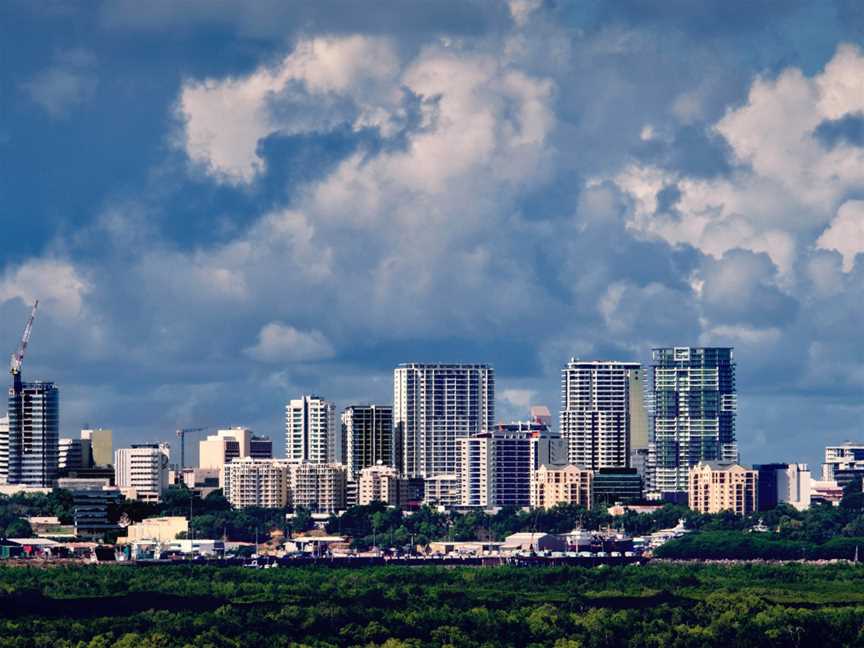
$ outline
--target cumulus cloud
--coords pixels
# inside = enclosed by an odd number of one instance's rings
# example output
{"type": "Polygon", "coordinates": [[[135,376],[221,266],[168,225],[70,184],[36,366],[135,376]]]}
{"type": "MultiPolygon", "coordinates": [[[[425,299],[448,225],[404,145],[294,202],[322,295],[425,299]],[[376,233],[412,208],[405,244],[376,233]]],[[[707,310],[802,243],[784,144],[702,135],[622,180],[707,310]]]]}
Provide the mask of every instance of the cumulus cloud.
{"type": "Polygon", "coordinates": [[[263,327],[259,334],[257,343],[253,346],[246,349],[245,353],[251,357],[262,362],[274,363],[281,362],[307,362],[331,358],[334,354],[334,350],[328,339],[318,330],[302,331],[280,322],[271,322],[263,327]]]}
{"type": "Polygon", "coordinates": [[[830,250],[835,250],[841,253],[843,260],[843,270],[847,272],[851,271],[855,263],[856,254],[864,252],[864,201],[854,199],[843,204],[838,211],[836,216],[829,226],[822,234],[816,242],[818,248],[830,250]]]}
{"type": "Polygon", "coordinates": [[[48,258],[31,260],[19,266],[9,266],[0,279],[0,302],[18,298],[30,304],[39,299],[43,304],[43,309],[47,308],[64,318],[75,318],[81,313],[83,302],[90,289],[90,283],[74,265],[65,260],[48,258]]]}

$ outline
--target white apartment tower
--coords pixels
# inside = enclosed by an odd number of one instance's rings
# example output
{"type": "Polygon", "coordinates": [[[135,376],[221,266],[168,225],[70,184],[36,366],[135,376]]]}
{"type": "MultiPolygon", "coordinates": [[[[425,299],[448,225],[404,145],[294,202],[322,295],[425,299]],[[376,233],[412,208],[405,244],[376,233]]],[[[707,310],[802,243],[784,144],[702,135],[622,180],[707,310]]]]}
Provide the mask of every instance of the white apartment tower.
{"type": "Polygon", "coordinates": [[[494,421],[494,370],[486,364],[431,364],[409,363],[400,365],[394,371],[394,410],[393,415],[397,465],[405,476],[429,478],[457,474],[459,462],[458,440],[492,429],[494,421]]]}
{"type": "Polygon", "coordinates": [[[126,448],[121,448],[115,451],[114,459],[115,481],[117,487],[129,494],[132,498],[146,501],[157,502],[168,485],[168,475],[170,450],[168,444],[141,444],[126,448]]]}
{"type": "Polygon", "coordinates": [[[639,363],[611,361],[583,361],[572,358],[562,370],[562,402],[560,418],[561,432],[568,445],[569,463],[592,470],[629,467],[634,420],[644,428],[636,430],[636,443],[647,442],[647,422],[642,404],[642,373],[639,363]],[[637,415],[631,410],[635,404],[637,415]]]}
{"type": "Polygon", "coordinates": [[[330,463],[341,463],[345,460],[342,455],[341,429],[337,428],[334,403],[313,395],[305,395],[297,399],[292,399],[286,406],[286,459],[291,462],[330,463]]]}

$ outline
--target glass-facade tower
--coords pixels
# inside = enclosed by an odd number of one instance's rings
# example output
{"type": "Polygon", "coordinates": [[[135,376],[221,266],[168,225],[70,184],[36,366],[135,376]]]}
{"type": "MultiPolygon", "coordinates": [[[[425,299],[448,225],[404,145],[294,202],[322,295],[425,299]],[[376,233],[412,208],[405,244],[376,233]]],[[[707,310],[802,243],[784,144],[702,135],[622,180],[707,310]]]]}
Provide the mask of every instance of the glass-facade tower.
{"type": "Polygon", "coordinates": [[[650,461],[653,471],[652,488],[662,493],[685,493],[688,489],[688,470],[700,461],[739,461],[735,432],[736,402],[735,364],[732,347],[676,347],[653,349],[652,379],[653,391],[653,429],[650,461]]]}
{"type": "Polygon", "coordinates": [[[57,475],[59,459],[59,390],[53,382],[21,382],[16,380],[9,391],[8,410],[8,434],[1,440],[6,444],[0,453],[7,458],[7,481],[11,484],[21,484],[38,487],[51,487],[57,475]]]}

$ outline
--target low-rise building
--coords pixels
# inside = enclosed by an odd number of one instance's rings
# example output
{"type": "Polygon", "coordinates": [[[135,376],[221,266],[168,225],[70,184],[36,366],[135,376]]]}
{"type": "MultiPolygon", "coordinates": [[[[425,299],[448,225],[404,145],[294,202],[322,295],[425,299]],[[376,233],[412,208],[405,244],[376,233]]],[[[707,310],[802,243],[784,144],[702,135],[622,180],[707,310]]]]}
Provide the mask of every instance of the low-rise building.
{"type": "Polygon", "coordinates": [[[390,506],[402,506],[407,502],[408,494],[408,483],[401,475],[398,470],[390,466],[379,464],[364,468],[359,471],[359,480],[357,484],[357,502],[361,505],[367,505],[373,502],[378,501],[390,506]]]}
{"type": "Polygon", "coordinates": [[[178,533],[189,533],[189,524],[187,518],[180,516],[166,516],[168,517],[149,518],[127,527],[127,534],[125,538],[121,538],[120,542],[131,543],[137,541],[150,541],[160,543],[166,543],[176,541],[178,533]]]}
{"type": "Polygon", "coordinates": [[[758,471],[730,462],[702,461],[689,470],[689,507],[694,511],[705,514],[714,514],[728,509],[738,515],[747,515],[757,510],[758,498],[758,471]]]}
{"type": "Polygon", "coordinates": [[[58,480],[58,487],[71,492],[73,501],[73,522],[76,536],[95,538],[103,536],[108,532],[118,530],[118,524],[109,520],[109,508],[121,500],[122,496],[119,489],[110,485],[110,479],[62,478],[58,480]]]}
{"type": "Polygon", "coordinates": [[[506,537],[504,542],[501,546],[501,552],[529,552],[538,553],[544,551],[566,551],[567,547],[566,540],[560,536],[552,534],[528,532],[519,532],[506,537]]]}
{"type": "Polygon", "coordinates": [[[458,475],[454,474],[445,474],[426,478],[423,480],[424,493],[424,504],[435,506],[450,507],[458,506],[461,502],[460,487],[460,479],[458,475]]]}
{"type": "Polygon", "coordinates": [[[168,480],[170,449],[167,444],[138,444],[128,448],[120,448],[115,453],[115,484],[128,497],[150,502],[158,502],[168,485],[168,480]]]}
{"type": "Polygon", "coordinates": [[[810,494],[811,502],[823,502],[838,506],[843,497],[843,488],[834,480],[811,480],[810,489],[810,494]]]}
{"type": "Polygon", "coordinates": [[[593,472],[592,484],[593,502],[597,505],[607,505],[641,500],[643,489],[642,477],[635,468],[601,468],[593,472]]]}
{"type": "Polygon", "coordinates": [[[558,504],[573,504],[590,508],[592,504],[592,471],[580,468],[572,465],[560,466],[543,465],[532,473],[530,506],[537,508],[550,508],[558,504]]]}
{"type": "Polygon", "coordinates": [[[760,512],[776,508],[779,504],[786,503],[799,510],[809,509],[811,497],[811,474],[806,464],[773,463],[769,464],[754,465],[753,469],[758,471],[758,503],[760,512]]]}

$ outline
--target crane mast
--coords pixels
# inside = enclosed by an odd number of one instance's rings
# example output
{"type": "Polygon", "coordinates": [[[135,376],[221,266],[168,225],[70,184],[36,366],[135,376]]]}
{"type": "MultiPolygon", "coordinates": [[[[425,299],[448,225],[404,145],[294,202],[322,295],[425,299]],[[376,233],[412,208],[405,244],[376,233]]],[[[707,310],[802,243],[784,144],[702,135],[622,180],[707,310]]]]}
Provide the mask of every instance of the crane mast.
{"type": "Polygon", "coordinates": [[[28,344],[30,339],[38,305],[38,300],[35,300],[30,316],[25,326],[20,343],[15,353],[13,353],[10,359],[10,373],[13,378],[13,388],[17,393],[20,392],[21,378],[21,369],[28,344]]]}

